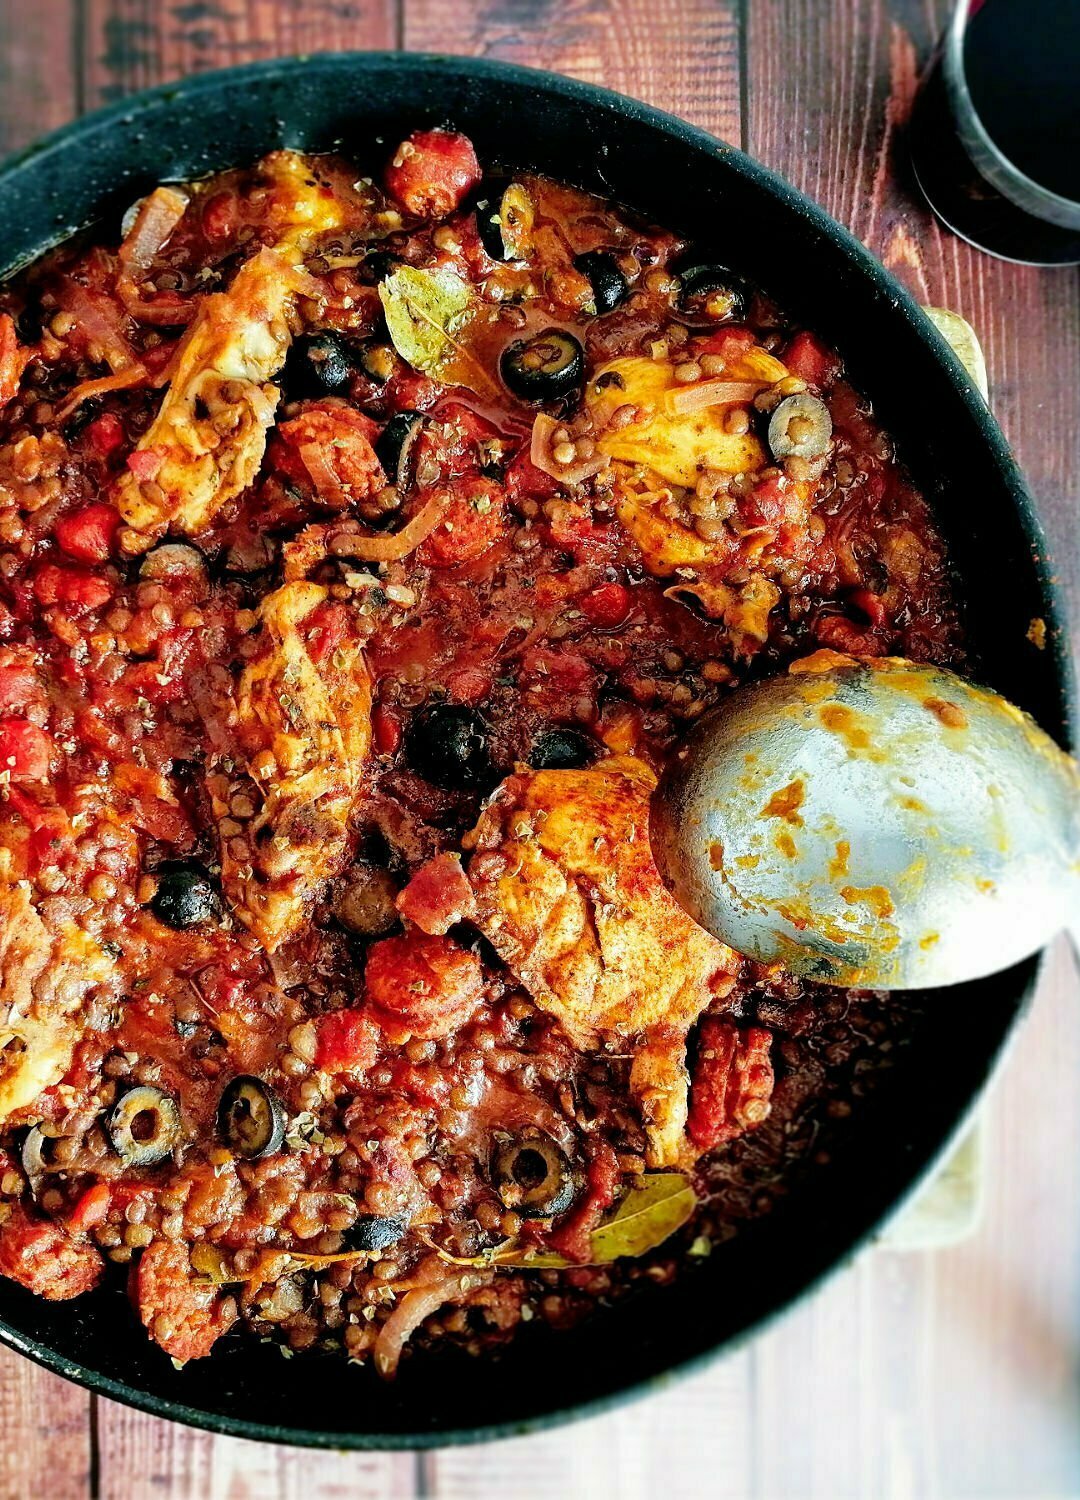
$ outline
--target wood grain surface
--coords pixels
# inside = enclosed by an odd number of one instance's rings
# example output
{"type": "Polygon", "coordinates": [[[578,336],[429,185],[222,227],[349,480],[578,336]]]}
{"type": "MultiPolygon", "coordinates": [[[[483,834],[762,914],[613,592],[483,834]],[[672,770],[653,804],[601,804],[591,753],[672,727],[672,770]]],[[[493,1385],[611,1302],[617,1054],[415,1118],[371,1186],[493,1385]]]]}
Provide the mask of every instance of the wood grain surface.
{"type": "MultiPolygon", "coordinates": [[[[1054,949],[1030,1018],[986,1106],[989,1163],[985,1222],[968,1243],[931,1254],[872,1251],[747,1349],[651,1401],[547,1436],[420,1456],[312,1454],[194,1433],[89,1396],[13,1354],[0,1350],[0,1500],[395,1500],[424,1495],[450,1500],[654,1500],[922,1500],[1059,1500],[1080,1495],[1080,1182],[1075,1159],[1080,1133],[1080,988],[1063,944],[1054,949]]],[[[954,307],[971,321],[986,344],[993,405],[1031,483],[1077,625],[1080,621],[1080,279],[1075,271],[1033,271],[990,260],[939,228],[913,194],[903,156],[902,134],[918,74],[946,11],[929,0],[459,0],[0,0],[0,154],[85,110],[160,80],[281,53],[396,46],[504,57],[600,82],[676,112],[741,145],[792,180],[856,232],[923,301],[954,307]]]]}

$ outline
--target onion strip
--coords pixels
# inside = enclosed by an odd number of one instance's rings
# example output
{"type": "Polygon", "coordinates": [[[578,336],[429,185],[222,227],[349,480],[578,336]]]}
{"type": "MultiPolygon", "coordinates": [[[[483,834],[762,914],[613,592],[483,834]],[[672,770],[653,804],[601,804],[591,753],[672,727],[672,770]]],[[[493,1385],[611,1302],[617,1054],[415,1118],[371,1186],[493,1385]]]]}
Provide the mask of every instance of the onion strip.
{"type": "Polygon", "coordinates": [[[686,414],[712,406],[750,403],[764,386],[765,382],[751,381],[732,381],[721,379],[712,379],[691,384],[670,392],[667,399],[673,412],[677,414],[686,414]]]}
{"type": "Polygon", "coordinates": [[[374,1363],[379,1374],[387,1378],[392,1377],[396,1371],[404,1345],[424,1320],[446,1303],[484,1284],[488,1278],[481,1274],[458,1271],[450,1272],[435,1259],[438,1270],[430,1282],[407,1293],[380,1329],[373,1351],[374,1363]]]}
{"type": "Polygon", "coordinates": [[[425,503],[417,514],[395,533],[386,535],[339,532],[337,536],[348,539],[349,551],[345,555],[361,561],[384,562],[400,560],[415,550],[438,526],[453,501],[453,495],[447,490],[439,490],[425,503]]]}

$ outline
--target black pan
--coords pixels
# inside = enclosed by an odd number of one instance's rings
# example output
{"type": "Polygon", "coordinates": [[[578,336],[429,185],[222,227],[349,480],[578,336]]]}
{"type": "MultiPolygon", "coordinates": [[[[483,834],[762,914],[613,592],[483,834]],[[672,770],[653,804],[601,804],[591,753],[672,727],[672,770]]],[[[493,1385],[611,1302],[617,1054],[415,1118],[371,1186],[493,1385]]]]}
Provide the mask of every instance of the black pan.
{"type": "MultiPolygon", "coordinates": [[[[543,171],[627,204],[657,222],[705,242],[838,348],[896,437],[915,477],[933,498],[968,600],[967,628],[982,677],[1025,707],[1062,740],[1070,739],[1071,671],[1039,524],[1007,445],[961,367],[915,305],[859,243],[788,185],[733,149],[678,120],[597,88],[504,64],[427,56],[361,54],[282,60],[204,76],[141,95],[70,126],[0,169],[0,270],[9,270],[99,217],[120,212],[161,178],[187,178],[254,159],[275,146],[341,150],[376,172],[391,144],[416,126],[451,122],[473,138],[482,161],[543,171]],[[1037,651],[1026,636],[1034,616],[1047,621],[1048,647],[1037,651]]],[[[332,1355],[286,1359],[255,1340],[227,1339],[211,1357],[179,1371],[148,1340],[116,1287],[71,1303],[49,1304],[0,1281],[0,1337],[54,1371],[156,1414],[241,1436],[343,1448],[425,1447],[519,1433],[595,1411],[694,1366],[747,1337],[842,1265],[926,1176],[968,1115],[1032,991],[1037,965],[1032,960],[1000,976],[931,997],[931,1015],[830,1166],[670,1289],[651,1288],[567,1334],[526,1336],[495,1360],[453,1355],[407,1361],[393,1386],[332,1355]]]]}

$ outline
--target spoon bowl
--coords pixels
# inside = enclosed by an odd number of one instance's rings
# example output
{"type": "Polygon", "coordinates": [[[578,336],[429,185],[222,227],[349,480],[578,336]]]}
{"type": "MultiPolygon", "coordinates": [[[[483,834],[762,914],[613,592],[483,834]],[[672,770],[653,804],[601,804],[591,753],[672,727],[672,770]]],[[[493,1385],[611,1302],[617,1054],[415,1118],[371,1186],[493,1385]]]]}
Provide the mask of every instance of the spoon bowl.
{"type": "Polygon", "coordinates": [[[1000,971],[1041,947],[1080,913],[1080,774],[1075,763],[1026,715],[1006,700],[943,669],[891,658],[860,661],[821,651],[778,676],[744,687],[696,727],[662,780],[652,804],[651,836],[658,867],[675,897],[700,924],[745,955],[820,982],[887,989],[936,988],[1000,971]]]}

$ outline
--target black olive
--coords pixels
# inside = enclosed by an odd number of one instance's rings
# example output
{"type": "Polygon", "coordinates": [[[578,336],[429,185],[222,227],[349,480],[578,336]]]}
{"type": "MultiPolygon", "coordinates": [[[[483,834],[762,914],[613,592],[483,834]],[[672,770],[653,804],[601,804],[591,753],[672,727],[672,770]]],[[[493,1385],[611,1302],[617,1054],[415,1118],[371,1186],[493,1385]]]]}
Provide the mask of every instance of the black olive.
{"type": "Polygon", "coordinates": [[[510,1138],[498,1146],[493,1163],[493,1173],[496,1189],[504,1205],[527,1218],[549,1218],[564,1213],[572,1204],[578,1186],[569,1159],[554,1140],[539,1130],[531,1130],[519,1136],[510,1138]]]}
{"type": "Polygon", "coordinates": [[[794,456],[804,459],[818,458],[827,451],[832,435],[832,420],[825,403],[809,393],[796,393],[782,400],[773,411],[768,426],[768,441],[773,457],[778,460],[794,456]]]}
{"type": "Polygon", "coordinates": [[[402,489],[407,488],[411,451],[422,429],[425,419],[422,413],[406,409],[392,416],[375,442],[375,452],[390,483],[395,483],[402,489]]]}
{"type": "Polygon", "coordinates": [[[488,726],[476,711],[464,705],[437,703],[424,708],[413,719],[406,736],[405,749],[409,765],[432,784],[450,789],[480,787],[488,784],[494,779],[488,749],[488,726]]]}
{"type": "Polygon", "coordinates": [[[397,358],[392,346],[382,342],[373,342],[363,346],[359,354],[360,365],[364,373],[377,385],[382,386],[387,383],[397,366],[397,358]]]}
{"type": "Polygon", "coordinates": [[[680,287],[678,299],[680,310],[688,314],[706,318],[712,322],[739,318],[745,315],[749,300],[746,284],[725,267],[714,264],[696,264],[679,270],[680,287]]]}
{"type": "Polygon", "coordinates": [[[152,1165],[168,1157],[179,1140],[181,1132],[179,1107],[175,1098],[156,1087],[148,1085],[136,1085],[123,1094],[106,1118],[105,1129],[112,1147],[127,1165],[141,1167],[152,1165]]]}
{"type": "Polygon", "coordinates": [[[398,1243],[408,1230],[408,1220],[403,1216],[382,1216],[367,1214],[360,1214],[345,1235],[346,1249],[363,1251],[382,1251],[398,1243]]]}
{"type": "Polygon", "coordinates": [[[365,256],[361,269],[368,274],[377,282],[381,281],[391,274],[403,264],[401,257],[384,250],[371,251],[365,256]]]}
{"type": "Polygon", "coordinates": [[[51,1153],[54,1142],[53,1138],[45,1136],[40,1125],[36,1125],[28,1131],[21,1148],[21,1164],[32,1186],[40,1177],[54,1168],[51,1153]]]}
{"type": "Polygon", "coordinates": [[[218,914],[219,906],[217,891],[205,869],[195,861],[167,861],[156,870],[158,886],[148,905],[154,915],[168,926],[178,930],[187,929],[209,921],[218,914]]]}
{"type": "Polygon", "coordinates": [[[283,1104],[273,1089],[257,1077],[242,1074],[236,1077],[227,1085],[220,1098],[217,1115],[218,1130],[223,1140],[235,1155],[251,1160],[261,1158],[280,1151],[284,1139],[286,1120],[283,1104]]]}
{"type": "Polygon", "coordinates": [[[591,251],[578,256],[574,262],[576,269],[587,277],[592,287],[597,313],[602,314],[612,311],[627,297],[629,284],[613,256],[603,251],[591,251]]]}
{"type": "Polygon", "coordinates": [[[525,340],[516,341],[507,347],[501,356],[500,369],[503,380],[512,393],[524,400],[532,402],[553,402],[566,396],[580,386],[584,378],[585,360],[582,345],[573,335],[564,330],[552,326],[525,340]]]}
{"type": "Polygon", "coordinates": [[[296,339],[289,350],[284,372],[285,387],[290,398],[315,398],[344,391],[355,368],[353,354],[339,334],[328,331],[296,339]]]}
{"type": "Polygon", "coordinates": [[[574,769],[590,765],[595,758],[595,747],[587,736],[573,729],[558,728],[539,734],[532,744],[529,756],[529,765],[536,769],[574,769]]]}

